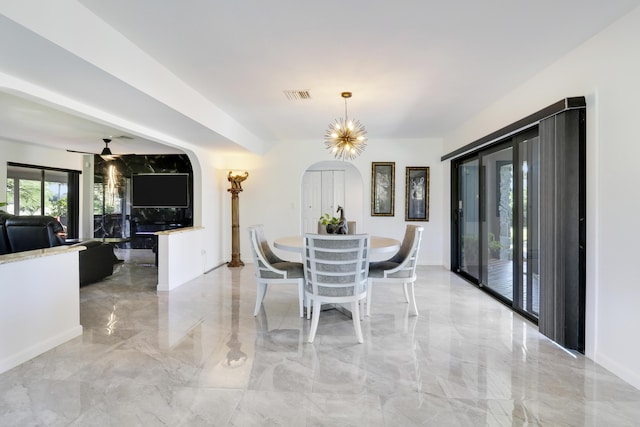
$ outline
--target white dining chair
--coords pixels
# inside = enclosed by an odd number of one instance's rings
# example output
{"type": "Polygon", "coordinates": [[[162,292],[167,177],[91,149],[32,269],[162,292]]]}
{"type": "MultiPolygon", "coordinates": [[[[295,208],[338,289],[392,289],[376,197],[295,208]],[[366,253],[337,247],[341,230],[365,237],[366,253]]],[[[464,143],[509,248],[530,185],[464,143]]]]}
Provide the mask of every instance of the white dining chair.
{"type": "Polygon", "coordinates": [[[363,338],[360,320],[360,309],[359,304],[366,299],[369,259],[370,239],[369,235],[331,235],[305,234],[304,270],[305,280],[305,297],[308,304],[312,304],[312,320],[308,342],[313,343],[316,335],[323,303],[333,303],[337,304],[350,303],[353,322],[358,342],[363,343],[363,338]]]}
{"type": "Polygon", "coordinates": [[[253,316],[257,315],[265,297],[269,285],[296,285],[298,292],[299,313],[300,317],[304,317],[304,273],[302,263],[283,260],[275,255],[271,249],[269,244],[264,235],[264,230],[262,225],[248,226],[251,249],[256,270],[255,274],[257,287],[256,294],[256,302],[253,316]]]}
{"type": "Polygon", "coordinates": [[[418,311],[415,296],[414,284],[417,278],[416,271],[418,257],[422,235],[424,228],[420,226],[412,225],[407,225],[402,243],[400,248],[396,254],[388,260],[370,263],[369,269],[368,288],[366,308],[366,316],[370,315],[372,299],[372,291],[374,283],[389,283],[402,284],[406,303],[412,302],[415,315],[418,316],[418,311]]]}

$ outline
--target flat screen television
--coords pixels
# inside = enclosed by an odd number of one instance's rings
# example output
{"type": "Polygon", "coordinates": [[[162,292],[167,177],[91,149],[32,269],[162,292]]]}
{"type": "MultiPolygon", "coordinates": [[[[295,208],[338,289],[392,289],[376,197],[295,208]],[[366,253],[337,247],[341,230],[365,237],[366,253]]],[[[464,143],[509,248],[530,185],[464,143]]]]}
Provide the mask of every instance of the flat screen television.
{"type": "Polygon", "coordinates": [[[189,174],[185,173],[156,173],[152,174],[136,174],[132,175],[132,206],[138,208],[188,208],[190,200],[189,193],[189,174]]]}

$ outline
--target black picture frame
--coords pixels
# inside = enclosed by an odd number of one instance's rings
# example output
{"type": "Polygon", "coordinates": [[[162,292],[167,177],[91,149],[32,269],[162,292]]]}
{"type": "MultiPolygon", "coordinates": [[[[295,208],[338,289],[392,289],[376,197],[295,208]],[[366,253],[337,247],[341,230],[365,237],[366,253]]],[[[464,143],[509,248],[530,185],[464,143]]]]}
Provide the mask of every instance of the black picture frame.
{"type": "Polygon", "coordinates": [[[394,216],[395,200],[395,162],[372,162],[371,185],[371,216],[394,216]]]}
{"type": "Polygon", "coordinates": [[[429,167],[406,167],[405,197],[405,221],[429,221],[429,189],[430,185],[429,172],[429,167]]]}

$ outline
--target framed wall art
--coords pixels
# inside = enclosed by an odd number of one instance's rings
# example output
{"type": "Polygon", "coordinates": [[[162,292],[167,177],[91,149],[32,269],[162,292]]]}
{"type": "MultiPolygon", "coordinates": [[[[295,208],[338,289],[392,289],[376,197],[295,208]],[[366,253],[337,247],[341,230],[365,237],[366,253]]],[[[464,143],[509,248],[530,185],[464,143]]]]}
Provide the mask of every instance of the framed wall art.
{"type": "Polygon", "coordinates": [[[394,216],[395,194],[395,162],[372,162],[371,185],[371,216],[394,216]]]}
{"type": "Polygon", "coordinates": [[[405,221],[429,221],[429,167],[406,167],[405,203],[405,221]]]}

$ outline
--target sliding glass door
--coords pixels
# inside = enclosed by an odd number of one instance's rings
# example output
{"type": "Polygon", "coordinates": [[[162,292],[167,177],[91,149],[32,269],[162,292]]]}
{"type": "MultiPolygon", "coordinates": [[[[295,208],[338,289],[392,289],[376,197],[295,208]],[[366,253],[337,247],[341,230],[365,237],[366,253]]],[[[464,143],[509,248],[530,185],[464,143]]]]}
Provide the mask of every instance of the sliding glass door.
{"type": "Polygon", "coordinates": [[[79,172],[28,165],[17,164],[9,162],[7,166],[7,204],[6,211],[16,215],[45,215],[57,217],[65,229],[68,237],[77,237],[78,232],[79,192],[79,172]]]}
{"type": "Polygon", "coordinates": [[[537,254],[538,242],[539,142],[537,127],[509,138],[500,143],[454,163],[456,172],[456,211],[454,254],[454,266],[457,271],[506,304],[536,321],[539,313],[539,291],[537,254]]]}
{"type": "Polygon", "coordinates": [[[443,160],[451,159],[451,236],[451,269],[537,325],[541,333],[563,346],[585,352],[586,269],[586,110],[583,98],[568,98],[444,156],[443,160]]]}
{"type": "Polygon", "coordinates": [[[479,160],[475,158],[463,162],[458,166],[459,173],[458,177],[459,181],[459,188],[458,186],[459,197],[457,210],[458,214],[459,234],[459,249],[457,258],[458,262],[458,271],[475,278],[479,277],[480,273],[480,254],[479,245],[480,221],[479,193],[480,189],[479,172],[479,160]]]}
{"type": "Polygon", "coordinates": [[[515,142],[518,149],[518,165],[519,175],[517,189],[517,202],[518,244],[514,252],[520,261],[516,269],[517,275],[520,279],[514,297],[514,305],[521,310],[537,318],[539,314],[540,303],[539,260],[540,234],[540,140],[537,130],[533,132],[527,132],[516,137],[515,142]]]}
{"type": "Polygon", "coordinates": [[[513,148],[509,146],[486,154],[481,157],[483,167],[482,190],[483,211],[481,236],[483,260],[481,283],[505,299],[511,302],[513,298],[513,213],[513,181],[514,176],[513,165],[513,148]]]}

